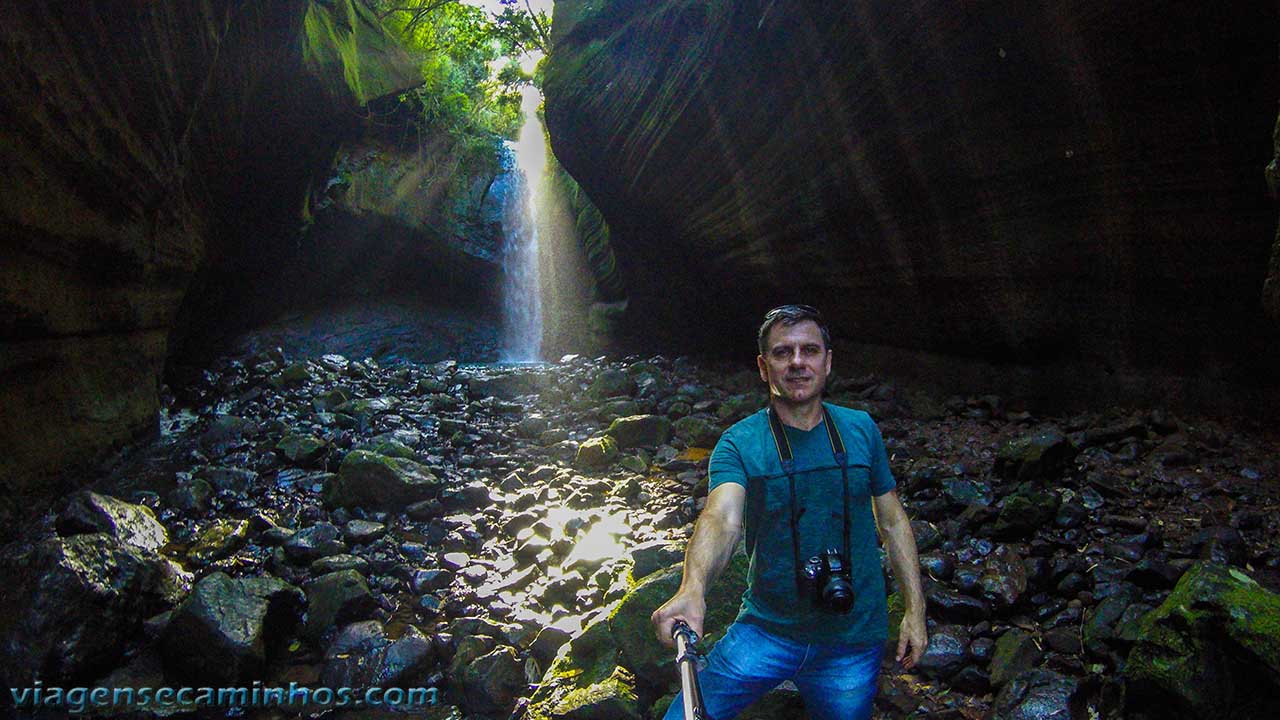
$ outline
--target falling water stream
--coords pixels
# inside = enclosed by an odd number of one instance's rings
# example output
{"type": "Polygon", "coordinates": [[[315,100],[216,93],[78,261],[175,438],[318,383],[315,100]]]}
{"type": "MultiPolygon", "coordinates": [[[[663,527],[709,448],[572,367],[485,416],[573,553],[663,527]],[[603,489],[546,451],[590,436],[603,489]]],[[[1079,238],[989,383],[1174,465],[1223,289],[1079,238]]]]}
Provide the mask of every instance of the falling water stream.
{"type": "Polygon", "coordinates": [[[537,88],[527,87],[523,90],[522,109],[525,120],[516,142],[509,145],[515,159],[515,172],[521,179],[516,201],[509,204],[504,222],[505,246],[503,257],[503,337],[502,360],[509,362],[532,362],[540,360],[542,338],[542,315],[538,261],[538,238],[537,215],[538,202],[544,190],[547,153],[542,122],[536,113],[542,98],[537,88]]]}

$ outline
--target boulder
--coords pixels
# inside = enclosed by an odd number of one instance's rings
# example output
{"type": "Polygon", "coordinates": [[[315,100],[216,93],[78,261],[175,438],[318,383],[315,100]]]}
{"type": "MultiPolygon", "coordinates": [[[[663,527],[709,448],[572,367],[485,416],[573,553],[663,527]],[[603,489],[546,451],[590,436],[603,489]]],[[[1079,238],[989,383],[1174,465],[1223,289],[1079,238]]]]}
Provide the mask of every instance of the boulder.
{"type": "Polygon", "coordinates": [[[261,677],[269,655],[291,636],[301,618],[305,600],[302,592],[295,587],[275,578],[232,578],[221,572],[215,572],[200,580],[190,595],[174,612],[160,639],[160,646],[167,670],[178,680],[196,685],[231,686],[261,677]]]}
{"type": "Polygon", "coordinates": [[[329,628],[368,618],[378,606],[363,576],[353,568],[325,574],[306,584],[304,588],[307,600],[307,613],[304,634],[313,641],[319,639],[329,628]]]}
{"type": "Polygon", "coordinates": [[[309,564],[321,558],[346,552],[347,548],[341,537],[341,531],[335,526],[326,522],[320,522],[295,533],[284,543],[283,549],[288,559],[296,563],[309,564]]]}
{"type": "Polygon", "coordinates": [[[994,700],[991,720],[1073,720],[1077,716],[1072,713],[1071,704],[1079,689],[1078,681],[1053,671],[1044,669],[1033,669],[1018,675],[1005,685],[994,700]]]}
{"type": "Polygon", "coordinates": [[[325,441],[311,435],[300,433],[289,433],[276,444],[275,450],[282,458],[296,465],[307,466],[312,466],[323,457],[328,447],[325,441]]]}
{"type": "Polygon", "coordinates": [[[968,646],[970,639],[969,631],[964,626],[956,625],[937,626],[929,635],[928,647],[916,667],[926,676],[942,679],[950,678],[964,668],[969,659],[968,646]]]}
{"type": "Polygon", "coordinates": [[[382,623],[372,620],[351,623],[341,630],[325,652],[325,664],[321,674],[321,682],[328,687],[401,687],[421,685],[435,658],[435,651],[431,640],[413,625],[406,626],[400,638],[393,641],[387,636],[382,623]]]}
{"type": "Polygon", "coordinates": [[[437,494],[441,483],[440,479],[426,467],[408,459],[387,456],[357,449],[346,455],[337,474],[328,478],[324,488],[324,498],[327,505],[339,507],[357,506],[366,508],[398,511],[413,503],[428,499],[437,494]]]}
{"type": "Polygon", "coordinates": [[[1007,539],[1021,539],[1029,536],[1039,529],[1047,526],[1054,521],[1060,502],[1059,496],[1054,492],[1038,489],[1029,485],[1024,485],[1002,501],[998,515],[991,526],[992,533],[997,537],[1007,539]]]}
{"type": "Polygon", "coordinates": [[[1061,430],[1055,427],[1048,427],[1037,432],[1009,441],[998,451],[993,469],[996,475],[1009,480],[1026,481],[1055,479],[1075,456],[1076,450],[1061,430]]]}
{"type": "Polygon", "coordinates": [[[0,565],[0,648],[0,667],[11,682],[25,684],[37,677],[47,682],[67,680],[87,680],[110,668],[121,656],[128,640],[139,635],[144,619],[165,608],[172,598],[163,585],[173,574],[161,558],[106,533],[80,533],[70,537],[47,540],[29,548],[7,547],[0,565]]]}
{"type": "Polygon", "coordinates": [[[465,708],[471,713],[486,714],[506,714],[511,710],[517,698],[525,692],[528,682],[525,676],[524,666],[515,649],[508,646],[501,646],[473,660],[462,667],[455,677],[460,689],[465,708]]]}
{"type": "Polygon", "coordinates": [[[1015,677],[1035,667],[1043,654],[1034,637],[1029,633],[1019,628],[1010,628],[996,641],[989,668],[989,677],[991,686],[997,688],[1002,687],[1015,677]]]}
{"type": "Polygon", "coordinates": [[[634,415],[626,417],[619,417],[612,422],[605,433],[616,440],[620,449],[628,449],[636,447],[651,447],[666,443],[670,436],[672,422],[662,415],[634,415]]]}
{"type": "Polygon", "coordinates": [[[629,396],[635,394],[636,386],[634,380],[623,370],[607,369],[602,371],[594,378],[587,391],[589,396],[596,399],[602,399],[620,396],[629,396]]]}
{"type": "Polygon", "coordinates": [[[618,456],[618,445],[612,437],[606,436],[595,438],[586,441],[579,446],[574,461],[574,466],[587,470],[604,469],[618,456]]]}
{"type": "Polygon", "coordinates": [[[689,447],[713,448],[718,441],[721,434],[721,429],[707,418],[696,415],[691,415],[675,421],[672,426],[675,436],[681,440],[689,447]]]}
{"type": "Polygon", "coordinates": [[[218,519],[202,527],[187,552],[187,559],[197,566],[203,566],[224,558],[236,551],[245,543],[248,530],[248,522],[244,520],[218,519]]]}
{"type": "Polygon", "coordinates": [[[105,533],[115,537],[124,543],[144,550],[155,551],[168,543],[168,535],[163,525],[158,522],[150,508],[126,502],[117,498],[88,491],[82,491],[73,495],[65,508],[59,515],[55,525],[58,533],[64,537],[84,533],[105,533]]]}
{"type": "Polygon", "coordinates": [[[1142,618],[1138,640],[1130,651],[1124,670],[1127,708],[1136,713],[1146,708],[1163,708],[1162,717],[1275,717],[1280,705],[1280,595],[1265,590],[1238,568],[1199,561],[1187,570],[1165,602],[1142,618]]]}

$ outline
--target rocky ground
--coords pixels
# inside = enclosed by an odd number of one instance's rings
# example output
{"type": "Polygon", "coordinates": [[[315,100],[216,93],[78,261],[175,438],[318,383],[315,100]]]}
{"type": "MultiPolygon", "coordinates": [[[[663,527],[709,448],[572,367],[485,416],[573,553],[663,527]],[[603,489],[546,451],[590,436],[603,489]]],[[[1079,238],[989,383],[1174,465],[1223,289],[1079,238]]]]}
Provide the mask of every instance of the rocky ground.
{"type": "MultiPolygon", "coordinates": [[[[419,703],[415,717],[642,718],[660,715],[678,679],[666,651],[653,638],[646,617],[678,585],[681,551],[707,491],[706,458],[720,431],[764,403],[755,373],[663,358],[611,360],[571,357],[540,367],[459,366],[456,362],[382,364],[327,355],[297,360],[273,349],[215,363],[168,396],[159,440],[133,453],[92,489],[68,498],[3,552],[4,676],[10,685],[173,686],[435,687],[435,703],[419,703]]],[[[1273,428],[1178,417],[1160,410],[1101,410],[1072,417],[1036,417],[993,397],[934,399],[877,377],[834,379],[832,400],[868,410],[879,421],[918,540],[926,581],[932,646],[917,672],[903,673],[885,663],[877,716],[1037,718],[1140,717],[1145,712],[1272,717],[1280,691],[1280,519],[1280,439],[1273,428]]],[[[746,568],[738,556],[711,597],[708,646],[734,613],[746,568]]],[[[749,713],[756,718],[804,717],[795,693],[782,687],[749,713]]],[[[266,719],[327,712],[315,703],[302,710],[247,709],[231,715],[266,719]]],[[[329,713],[338,717],[374,717],[364,709],[329,713]]]]}

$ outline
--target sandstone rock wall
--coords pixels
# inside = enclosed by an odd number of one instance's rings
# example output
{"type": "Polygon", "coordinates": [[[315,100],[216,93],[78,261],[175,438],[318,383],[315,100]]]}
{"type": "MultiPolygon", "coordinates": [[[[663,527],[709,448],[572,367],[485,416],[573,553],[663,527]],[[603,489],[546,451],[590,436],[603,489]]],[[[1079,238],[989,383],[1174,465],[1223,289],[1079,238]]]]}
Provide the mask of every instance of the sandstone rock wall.
{"type": "Polygon", "coordinates": [[[0,162],[5,188],[0,195],[0,412],[0,490],[10,505],[21,504],[57,470],[91,461],[106,448],[154,427],[159,377],[175,317],[191,280],[211,266],[233,265],[250,252],[269,255],[288,229],[295,229],[310,178],[329,163],[337,137],[359,126],[360,105],[415,82],[408,58],[360,3],[301,0],[119,3],[106,1],[68,3],[3,2],[4,52],[0,59],[0,162]]]}
{"type": "Polygon", "coordinates": [[[1018,392],[1064,401],[1085,391],[1161,399],[1180,392],[1193,404],[1216,394],[1200,382],[1273,382],[1280,339],[1259,303],[1276,216],[1260,172],[1269,158],[1276,83],[1277,11],[1273,5],[1216,6],[1182,1],[1153,7],[1080,0],[1064,3],[825,3],[559,0],[555,10],[556,47],[546,72],[547,120],[556,154],[604,213],[629,293],[628,323],[635,336],[724,352],[727,338],[748,338],[761,312],[779,302],[806,301],[823,306],[860,359],[910,371],[917,356],[946,373],[953,358],[976,367],[964,380],[990,386],[1015,377],[1018,392]]]}

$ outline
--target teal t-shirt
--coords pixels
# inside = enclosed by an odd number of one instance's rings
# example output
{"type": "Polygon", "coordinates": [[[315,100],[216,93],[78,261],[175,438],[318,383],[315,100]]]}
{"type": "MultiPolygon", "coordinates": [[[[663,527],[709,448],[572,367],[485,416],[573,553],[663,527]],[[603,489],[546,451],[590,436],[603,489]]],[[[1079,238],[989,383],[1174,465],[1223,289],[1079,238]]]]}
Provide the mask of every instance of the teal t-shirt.
{"type": "MultiPolygon", "coordinates": [[[[885,592],[871,499],[895,488],[883,440],[877,426],[867,413],[825,403],[846,448],[850,489],[850,568],[856,603],[848,614],[838,614],[815,607],[810,596],[798,596],[790,520],[790,487],[770,431],[767,412],[763,409],[732,426],[721,437],[709,460],[709,488],[731,481],[748,489],[744,517],[746,549],[750,559],[748,584],[737,620],[752,623],[799,642],[829,644],[865,644],[885,642],[888,635],[885,592]]],[[[807,432],[783,425],[792,449],[797,509],[803,509],[799,519],[799,546],[801,563],[827,548],[843,549],[842,477],[823,421],[807,432]]]]}

